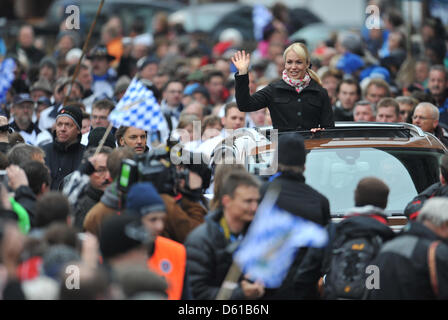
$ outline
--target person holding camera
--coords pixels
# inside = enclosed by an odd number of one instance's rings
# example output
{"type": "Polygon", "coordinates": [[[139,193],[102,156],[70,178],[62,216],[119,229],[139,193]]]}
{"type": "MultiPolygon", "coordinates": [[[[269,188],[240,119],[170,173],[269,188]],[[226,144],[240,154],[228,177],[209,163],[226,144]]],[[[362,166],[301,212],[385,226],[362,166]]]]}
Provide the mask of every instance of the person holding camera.
{"type": "Polygon", "coordinates": [[[183,243],[190,232],[204,222],[205,215],[207,214],[207,202],[203,195],[204,191],[209,187],[211,178],[211,170],[201,159],[200,163],[195,164],[193,160],[195,159],[194,153],[187,152],[188,161],[184,161],[178,168],[178,170],[186,170],[188,177],[178,180],[178,194],[174,196],[169,194],[161,194],[167,208],[167,218],[163,235],[171,239],[183,243]]]}

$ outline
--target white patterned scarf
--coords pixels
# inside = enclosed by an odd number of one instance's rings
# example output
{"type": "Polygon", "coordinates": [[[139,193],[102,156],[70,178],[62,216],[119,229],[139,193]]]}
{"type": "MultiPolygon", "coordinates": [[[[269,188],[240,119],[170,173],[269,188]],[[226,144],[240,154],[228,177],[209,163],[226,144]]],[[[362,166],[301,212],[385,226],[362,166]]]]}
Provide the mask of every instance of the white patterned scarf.
{"type": "Polygon", "coordinates": [[[295,90],[299,93],[309,85],[311,79],[308,73],[306,73],[304,77],[301,79],[292,79],[288,77],[286,70],[284,70],[282,74],[282,79],[289,85],[295,88],[295,90]]]}

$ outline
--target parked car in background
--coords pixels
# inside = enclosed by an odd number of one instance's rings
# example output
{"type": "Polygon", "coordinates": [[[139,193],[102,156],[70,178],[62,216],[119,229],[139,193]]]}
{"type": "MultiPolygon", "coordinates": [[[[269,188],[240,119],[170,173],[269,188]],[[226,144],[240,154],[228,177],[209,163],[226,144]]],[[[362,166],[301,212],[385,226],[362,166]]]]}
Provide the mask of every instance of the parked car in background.
{"type": "Polygon", "coordinates": [[[318,22],[309,24],[289,36],[289,40],[292,42],[300,40],[305,40],[308,48],[312,51],[317,48],[319,44],[327,40],[331,39],[333,35],[342,31],[355,31],[359,32],[361,26],[357,25],[340,24],[334,25],[318,22]]]}
{"type": "MultiPolygon", "coordinates": [[[[308,184],[329,198],[331,215],[335,220],[339,219],[350,209],[354,207],[354,191],[358,182],[364,177],[373,176],[383,180],[390,187],[390,192],[386,212],[389,216],[389,223],[399,228],[403,226],[407,220],[403,213],[407,204],[419,193],[435,182],[439,181],[439,162],[442,155],[448,152],[447,148],[434,136],[413,125],[404,123],[393,124],[379,123],[365,123],[337,122],[335,128],[313,134],[308,131],[296,133],[305,136],[305,146],[308,152],[306,163],[305,177],[308,184]]],[[[251,172],[258,175],[262,170],[274,166],[275,144],[272,138],[264,138],[265,134],[255,135],[252,128],[244,135],[244,130],[238,133],[235,139],[230,138],[226,141],[233,141],[231,147],[233,156],[251,172]]],[[[218,146],[213,153],[219,154],[219,150],[224,150],[224,146],[218,146]]],[[[260,176],[266,180],[269,176],[260,176]]],[[[230,148],[228,143],[225,148],[230,148]]]]}
{"type": "MultiPolygon", "coordinates": [[[[134,21],[141,19],[144,23],[146,31],[151,31],[151,25],[152,19],[157,13],[162,12],[169,14],[186,6],[182,2],[170,0],[169,1],[135,0],[105,0],[98,19],[95,26],[94,34],[98,36],[102,25],[104,25],[110,16],[117,15],[122,19],[125,31],[128,30],[134,21]]],[[[101,0],[55,0],[49,8],[44,21],[40,24],[36,26],[37,32],[46,34],[57,33],[61,22],[70,15],[65,13],[65,8],[70,5],[77,5],[80,9],[80,14],[81,26],[87,33],[93,20],[96,15],[101,0]]]]}
{"type": "MultiPolygon", "coordinates": [[[[217,42],[222,31],[228,28],[234,28],[239,30],[245,41],[254,41],[253,6],[236,2],[222,3],[209,3],[197,5],[191,5],[182,9],[178,10],[170,15],[169,20],[174,21],[181,21],[184,28],[187,32],[199,31],[207,34],[211,37],[210,41],[217,42]]],[[[308,24],[322,21],[318,17],[305,8],[295,8],[291,7],[289,11],[294,30],[297,30],[308,24]]]]}

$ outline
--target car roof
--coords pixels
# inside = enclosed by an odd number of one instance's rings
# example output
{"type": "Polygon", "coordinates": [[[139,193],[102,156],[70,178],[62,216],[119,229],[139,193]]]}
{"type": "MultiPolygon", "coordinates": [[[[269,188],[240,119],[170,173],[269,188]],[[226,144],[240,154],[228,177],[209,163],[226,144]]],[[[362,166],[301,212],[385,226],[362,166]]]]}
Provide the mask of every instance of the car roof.
{"type": "MultiPolygon", "coordinates": [[[[433,135],[423,131],[418,127],[414,125],[406,123],[390,123],[368,122],[363,123],[357,122],[336,122],[334,128],[314,133],[307,131],[285,132],[279,133],[279,135],[288,134],[301,134],[305,139],[305,147],[309,150],[335,148],[349,148],[370,147],[374,148],[389,147],[437,149],[444,153],[448,153],[448,148],[433,135]]],[[[275,145],[266,145],[250,150],[252,155],[270,150],[275,145]]],[[[260,132],[266,132],[269,128],[262,128],[260,132]]]]}

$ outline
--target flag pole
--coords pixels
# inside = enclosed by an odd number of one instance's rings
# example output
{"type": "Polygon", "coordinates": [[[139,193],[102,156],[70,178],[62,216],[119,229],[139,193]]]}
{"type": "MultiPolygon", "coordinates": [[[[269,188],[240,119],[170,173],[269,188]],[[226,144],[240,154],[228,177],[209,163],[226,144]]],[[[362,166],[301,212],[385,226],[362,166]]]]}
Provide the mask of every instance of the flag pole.
{"type": "Polygon", "coordinates": [[[90,29],[82,50],[82,54],[80,58],[79,59],[72,77],[67,94],[64,98],[63,104],[61,105],[65,106],[68,101],[69,96],[70,96],[73,84],[78,75],[80,67],[81,61],[83,60],[87,48],[97,20],[103,6],[105,0],[101,0],[94,19],[90,27],[90,29]]]}
{"type": "Polygon", "coordinates": [[[109,125],[106,130],[102,138],[99,143],[99,144],[94,154],[95,157],[98,153],[99,153],[101,149],[104,145],[105,141],[106,141],[107,137],[111,131],[112,127],[113,127],[112,123],[109,123],[109,125]]]}
{"type": "Polygon", "coordinates": [[[229,300],[232,294],[234,289],[238,286],[238,280],[241,276],[242,272],[238,265],[234,262],[233,262],[221,286],[217,296],[215,300],[229,300]]]}

